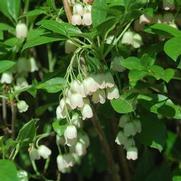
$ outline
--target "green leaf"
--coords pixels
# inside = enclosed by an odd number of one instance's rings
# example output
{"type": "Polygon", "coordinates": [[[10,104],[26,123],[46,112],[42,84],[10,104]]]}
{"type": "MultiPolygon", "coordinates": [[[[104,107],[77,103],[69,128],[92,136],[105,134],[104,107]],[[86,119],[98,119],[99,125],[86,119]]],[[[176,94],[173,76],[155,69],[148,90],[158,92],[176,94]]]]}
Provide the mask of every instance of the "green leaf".
{"type": "Polygon", "coordinates": [[[115,99],[111,101],[111,104],[114,110],[119,113],[126,113],[133,112],[134,109],[131,101],[127,99],[122,96],[118,99],[115,99]]]}
{"type": "Polygon", "coordinates": [[[53,78],[49,80],[39,84],[37,87],[37,89],[43,89],[47,91],[49,93],[55,93],[59,92],[63,88],[65,81],[63,78],[59,77],[54,77],[56,78],[53,78]]]}
{"type": "Polygon", "coordinates": [[[136,57],[128,57],[128,58],[122,61],[121,60],[121,65],[126,68],[130,70],[144,70],[145,69],[143,65],[141,64],[140,59],[139,59],[136,57]]]}
{"type": "Polygon", "coordinates": [[[164,77],[161,78],[167,82],[167,83],[173,78],[175,74],[175,70],[170,68],[169,68],[165,70],[164,73],[164,77]]]}
{"type": "Polygon", "coordinates": [[[21,146],[23,145],[23,146],[27,145],[31,142],[32,142],[36,134],[36,124],[37,120],[34,119],[32,120],[27,123],[21,128],[19,132],[16,140],[20,143],[20,147],[21,146]]]}
{"type": "Polygon", "coordinates": [[[147,146],[149,146],[158,150],[161,152],[162,151],[166,141],[166,135],[167,131],[165,125],[161,120],[157,119],[158,118],[154,115],[152,114],[148,114],[141,117],[142,131],[137,137],[141,143],[147,146]]]}
{"type": "Polygon", "coordinates": [[[13,162],[9,160],[0,160],[0,180],[3,181],[19,181],[17,174],[17,170],[13,162]]]}
{"type": "Polygon", "coordinates": [[[59,41],[65,39],[59,36],[57,36],[50,34],[46,34],[48,33],[44,31],[46,30],[40,29],[35,29],[31,30],[28,34],[28,36],[25,44],[23,48],[23,50],[28,49],[26,48],[30,48],[32,47],[41,45],[57,41],[59,41]]]}
{"type": "Polygon", "coordinates": [[[67,127],[67,122],[64,118],[63,120],[59,120],[61,121],[57,120],[52,123],[52,124],[54,131],[60,136],[62,136],[63,135],[65,130],[67,127]]]}
{"type": "Polygon", "coordinates": [[[0,73],[2,73],[8,70],[14,66],[15,64],[15,62],[7,60],[1,60],[0,63],[0,73]]]}
{"type": "Polygon", "coordinates": [[[179,55],[181,55],[181,48],[180,44],[181,40],[181,37],[176,37],[174,38],[173,38],[167,41],[164,46],[164,50],[165,52],[169,57],[175,61],[176,61],[179,55]]]}
{"type": "Polygon", "coordinates": [[[129,75],[129,81],[131,86],[134,87],[136,85],[137,81],[138,81],[145,77],[148,73],[144,71],[134,70],[132,70],[130,71],[128,77],[129,75]]]}
{"type": "Polygon", "coordinates": [[[62,22],[57,22],[53,20],[44,20],[40,22],[40,26],[41,25],[45,28],[49,30],[64,36],[66,37],[79,36],[80,36],[81,32],[79,28],[68,23],[62,22]]]}
{"type": "Polygon", "coordinates": [[[174,176],[172,179],[172,181],[181,181],[181,176],[174,176]]]}
{"type": "Polygon", "coordinates": [[[150,27],[155,30],[160,30],[170,34],[176,37],[179,36],[181,36],[181,31],[177,30],[177,29],[170,26],[166,24],[155,24],[150,27]]]}
{"type": "Polygon", "coordinates": [[[93,26],[95,27],[99,25],[106,20],[107,14],[107,7],[106,0],[97,0],[95,1],[94,1],[92,9],[92,14],[93,26]]]}
{"type": "Polygon", "coordinates": [[[14,20],[17,22],[19,16],[20,10],[20,2],[22,1],[18,0],[1,0],[0,3],[0,11],[7,17],[11,20],[13,19],[14,20]]]}

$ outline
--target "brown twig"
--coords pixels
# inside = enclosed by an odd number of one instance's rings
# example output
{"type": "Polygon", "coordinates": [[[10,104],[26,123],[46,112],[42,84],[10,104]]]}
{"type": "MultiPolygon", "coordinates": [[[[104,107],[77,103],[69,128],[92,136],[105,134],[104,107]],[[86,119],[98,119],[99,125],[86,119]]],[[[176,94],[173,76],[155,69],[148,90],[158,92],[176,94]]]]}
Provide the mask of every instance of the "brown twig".
{"type": "Polygon", "coordinates": [[[66,15],[67,18],[69,23],[71,23],[72,16],[72,12],[70,7],[68,3],[68,0],[63,0],[63,4],[66,15]]]}
{"type": "Polygon", "coordinates": [[[15,136],[15,128],[16,114],[16,106],[13,101],[11,104],[11,111],[12,115],[11,124],[12,138],[16,137],[15,136]]]}
{"type": "Polygon", "coordinates": [[[106,156],[107,161],[109,165],[109,171],[112,177],[112,181],[121,181],[121,179],[118,173],[118,168],[117,170],[116,165],[113,159],[112,153],[108,143],[107,142],[104,132],[101,127],[100,123],[98,119],[98,117],[94,108],[93,106],[93,111],[94,115],[92,119],[91,118],[94,128],[95,126],[95,129],[98,135],[106,156]]]}

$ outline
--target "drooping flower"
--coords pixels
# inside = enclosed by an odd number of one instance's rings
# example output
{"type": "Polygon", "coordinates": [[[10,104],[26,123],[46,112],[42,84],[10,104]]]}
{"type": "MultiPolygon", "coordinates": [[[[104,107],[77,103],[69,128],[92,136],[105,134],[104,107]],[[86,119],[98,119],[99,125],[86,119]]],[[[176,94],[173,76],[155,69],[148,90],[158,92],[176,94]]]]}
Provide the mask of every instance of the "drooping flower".
{"type": "Polygon", "coordinates": [[[77,4],[74,4],[73,9],[73,14],[77,14],[81,16],[84,14],[84,10],[83,6],[79,3],[75,3],[77,4]]]}
{"type": "Polygon", "coordinates": [[[13,80],[13,77],[11,72],[4,72],[1,77],[0,83],[1,82],[3,84],[11,84],[13,80]]]}
{"type": "Polygon", "coordinates": [[[136,147],[130,147],[127,151],[127,155],[126,156],[128,160],[136,160],[138,157],[138,151],[136,147]]]}
{"type": "Polygon", "coordinates": [[[69,54],[75,51],[77,48],[74,43],[70,40],[67,40],[65,43],[65,53],[68,54],[69,54]]]}
{"type": "Polygon", "coordinates": [[[93,117],[93,113],[92,109],[88,100],[84,100],[84,106],[81,108],[82,118],[84,120],[88,118],[88,119],[93,117]]]}
{"type": "Polygon", "coordinates": [[[77,140],[77,129],[74,125],[71,125],[67,126],[67,127],[64,132],[64,137],[66,141],[66,144],[69,146],[71,146],[75,144],[77,140]]]}
{"type": "Polygon", "coordinates": [[[70,104],[72,109],[74,109],[78,107],[79,108],[83,107],[84,103],[83,98],[79,93],[72,93],[69,98],[70,100],[70,104]]]}
{"type": "Polygon", "coordinates": [[[51,150],[46,146],[44,145],[40,145],[38,148],[38,152],[40,156],[44,159],[48,159],[49,158],[51,154],[51,150]]]}
{"type": "Polygon", "coordinates": [[[71,23],[74,25],[81,25],[82,23],[82,19],[80,15],[78,14],[74,14],[72,17],[71,23]]]}
{"type": "Polygon", "coordinates": [[[22,39],[26,38],[28,33],[28,29],[26,25],[27,24],[22,23],[18,23],[16,26],[16,36],[18,39],[22,39]]]}
{"type": "Polygon", "coordinates": [[[108,100],[117,99],[120,97],[119,91],[116,85],[112,88],[110,88],[106,89],[107,94],[107,98],[108,100]]]}
{"type": "Polygon", "coordinates": [[[92,98],[93,103],[97,104],[98,103],[104,104],[106,101],[106,95],[105,90],[101,89],[97,90],[97,91],[93,93],[92,98]]]}
{"type": "Polygon", "coordinates": [[[21,101],[18,101],[17,106],[18,110],[20,113],[25,112],[27,111],[29,107],[27,103],[23,100],[19,100],[21,101]]]}
{"type": "Polygon", "coordinates": [[[83,14],[82,24],[86,26],[90,26],[92,23],[92,17],[90,12],[87,12],[83,14]]]}

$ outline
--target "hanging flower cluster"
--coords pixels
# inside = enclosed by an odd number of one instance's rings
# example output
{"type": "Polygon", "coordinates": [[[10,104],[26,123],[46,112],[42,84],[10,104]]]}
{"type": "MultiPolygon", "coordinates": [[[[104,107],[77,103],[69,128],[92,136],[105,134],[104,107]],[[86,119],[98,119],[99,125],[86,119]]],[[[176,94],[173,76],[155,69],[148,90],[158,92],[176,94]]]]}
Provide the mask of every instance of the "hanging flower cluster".
{"type": "Polygon", "coordinates": [[[110,72],[108,72],[104,74],[95,74],[91,75],[83,80],[82,82],[78,80],[73,80],[71,83],[69,88],[65,90],[64,96],[63,97],[60,101],[60,103],[56,110],[57,116],[58,119],[62,119],[66,118],[68,111],[74,110],[77,109],[81,112],[83,120],[94,117],[93,116],[93,112],[91,107],[90,104],[89,95],[92,99],[92,103],[99,103],[104,104],[106,100],[106,98],[109,100],[115,99],[119,98],[119,91],[117,87],[114,82],[113,78],[110,72]]]}
{"type": "Polygon", "coordinates": [[[92,19],[91,14],[92,6],[90,5],[91,1],[85,1],[85,0],[81,3],[82,2],[75,2],[71,3],[70,1],[70,5],[74,6],[72,8],[72,13],[73,13],[72,17],[71,22],[73,25],[77,25],[90,26],[92,23],[92,19]]]}
{"type": "Polygon", "coordinates": [[[141,122],[138,120],[134,120],[132,121],[125,115],[121,117],[119,122],[119,126],[121,129],[118,134],[115,141],[118,145],[122,145],[127,152],[127,156],[126,156],[128,160],[136,160],[138,157],[138,152],[137,148],[135,144],[134,138],[133,138],[136,134],[141,132],[141,122]]]}
{"type": "Polygon", "coordinates": [[[86,154],[89,143],[89,139],[86,133],[82,133],[82,120],[88,119],[93,117],[93,111],[91,106],[91,102],[96,103],[104,104],[106,101],[106,99],[110,100],[119,98],[119,91],[114,81],[111,72],[106,72],[108,73],[93,74],[87,77],[81,81],[75,79],[70,83],[69,87],[65,89],[63,93],[63,97],[60,101],[60,103],[56,111],[57,119],[67,119],[68,125],[65,130],[63,137],[59,138],[59,143],[65,145],[69,146],[69,153],[64,154],[60,154],[57,158],[57,162],[59,171],[64,173],[69,171],[78,161],[80,157],[84,156],[86,154]],[[72,117],[70,116],[72,112],[72,117]]]}

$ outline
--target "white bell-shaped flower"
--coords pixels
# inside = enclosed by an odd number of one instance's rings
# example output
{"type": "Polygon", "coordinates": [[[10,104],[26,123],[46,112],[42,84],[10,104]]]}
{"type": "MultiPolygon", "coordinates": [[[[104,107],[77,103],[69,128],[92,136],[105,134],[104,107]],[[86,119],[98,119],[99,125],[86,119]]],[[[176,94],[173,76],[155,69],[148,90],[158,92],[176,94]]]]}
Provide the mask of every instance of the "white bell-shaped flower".
{"type": "Polygon", "coordinates": [[[127,151],[126,159],[127,158],[129,160],[136,160],[138,157],[138,151],[136,147],[130,147],[127,151]]]}
{"type": "Polygon", "coordinates": [[[28,173],[24,170],[18,170],[17,174],[18,178],[19,181],[28,181],[29,180],[28,177],[28,173]]]}
{"type": "Polygon", "coordinates": [[[37,149],[33,147],[29,149],[29,155],[31,160],[39,160],[40,159],[40,155],[37,149]]]}
{"type": "Polygon", "coordinates": [[[120,130],[116,138],[115,142],[119,145],[125,145],[128,140],[127,136],[125,136],[125,134],[121,131],[120,130]]]}
{"type": "Polygon", "coordinates": [[[79,93],[72,93],[69,98],[70,100],[70,104],[72,109],[74,109],[78,107],[79,108],[83,107],[84,103],[83,98],[79,93]]]}
{"type": "Polygon", "coordinates": [[[74,25],[81,25],[82,23],[82,19],[80,15],[79,14],[75,14],[72,16],[71,23],[74,25]]]}
{"type": "Polygon", "coordinates": [[[105,90],[100,89],[98,90],[97,91],[93,93],[92,97],[92,101],[96,104],[99,103],[104,104],[106,101],[106,95],[105,90]]]}
{"type": "Polygon", "coordinates": [[[51,150],[46,146],[44,145],[40,145],[38,148],[38,152],[40,156],[44,159],[48,159],[49,158],[51,154],[51,150]]]}
{"type": "Polygon", "coordinates": [[[139,23],[142,24],[150,24],[151,22],[151,17],[150,19],[147,15],[143,14],[139,17],[139,23]]]}
{"type": "Polygon", "coordinates": [[[56,108],[56,115],[57,119],[62,119],[66,118],[66,111],[63,109],[62,108],[60,105],[56,108]]]}
{"type": "Polygon", "coordinates": [[[99,89],[99,85],[97,81],[95,80],[95,76],[92,75],[83,80],[83,84],[86,95],[88,95],[92,94],[92,93],[97,91],[99,89]]]}
{"type": "Polygon", "coordinates": [[[66,155],[61,155],[57,156],[57,162],[58,170],[63,173],[67,173],[65,172],[69,171],[70,168],[74,166],[75,162],[74,157],[70,154],[64,154],[66,155]]]}
{"type": "Polygon", "coordinates": [[[107,98],[108,100],[117,99],[120,97],[119,91],[117,87],[117,86],[112,87],[114,88],[110,88],[106,89],[107,94],[107,98]]]}
{"type": "Polygon", "coordinates": [[[92,6],[91,5],[88,5],[84,6],[84,13],[89,12],[93,11],[92,10],[92,6]]]}
{"type": "Polygon", "coordinates": [[[88,119],[93,117],[93,113],[92,109],[90,105],[90,102],[88,100],[84,100],[84,106],[81,108],[82,118],[84,120],[88,118],[88,119]]]}
{"type": "Polygon", "coordinates": [[[30,72],[34,72],[38,70],[37,64],[36,63],[35,58],[31,57],[29,60],[30,64],[30,72]]]}
{"type": "Polygon", "coordinates": [[[108,71],[105,75],[105,80],[106,88],[112,88],[116,85],[115,84],[112,74],[109,72],[108,71]]]}
{"type": "Polygon", "coordinates": [[[132,46],[135,48],[140,48],[143,43],[143,41],[141,35],[137,34],[139,33],[134,33],[132,46]]]}
{"type": "Polygon", "coordinates": [[[75,153],[79,156],[82,156],[86,154],[87,152],[86,145],[81,142],[77,142],[74,149],[75,149],[75,153]]]}
{"type": "Polygon", "coordinates": [[[77,129],[74,125],[71,125],[67,126],[67,127],[64,132],[64,137],[66,141],[66,143],[69,147],[70,146],[74,145],[77,141],[77,129]]]}
{"type": "Polygon", "coordinates": [[[86,95],[85,90],[83,85],[80,81],[76,80],[73,80],[71,83],[70,87],[70,91],[73,93],[79,93],[82,97],[86,97],[86,95]]]}
{"type": "Polygon", "coordinates": [[[16,85],[14,87],[15,90],[20,90],[25,88],[28,87],[28,83],[24,77],[18,77],[16,81],[16,85]]]}
{"type": "Polygon", "coordinates": [[[83,14],[82,24],[86,26],[90,26],[92,23],[92,17],[90,12],[87,12],[83,14]]]}
{"type": "Polygon", "coordinates": [[[22,23],[18,23],[16,26],[16,36],[18,39],[22,39],[26,38],[28,33],[28,29],[26,25],[27,24],[22,23]]]}
{"type": "Polygon", "coordinates": [[[11,72],[4,72],[1,77],[1,81],[0,79],[1,84],[11,84],[13,80],[13,76],[11,72]]]}
{"type": "Polygon", "coordinates": [[[74,43],[70,40],[67,40],[65,43],[65,53],[68,54],[73,53],[77,48],[74,43]]]}
{"type": "Polygon", "coordinates": [[[81,16],[84,14],[84,10],[83,6],[79,3],[76,3],[73,7],[73,14],[77,14],[81,16]]]}
{"type": "Polygon", "coordinates": [[[133,37],[134,33],[130,31],[126,31],[128,32],[125,32],[122,38],[121,42],[122,44],[131,45],[133,44],[133,37]]]}
{"type": "Polygon", "coordinates": [[[23,100],[19,100],[21,101],[18,101],[17,106],[18,110],[20,113],[25,112],[27,111],[29,107],[27,103],[23,100]]]}

